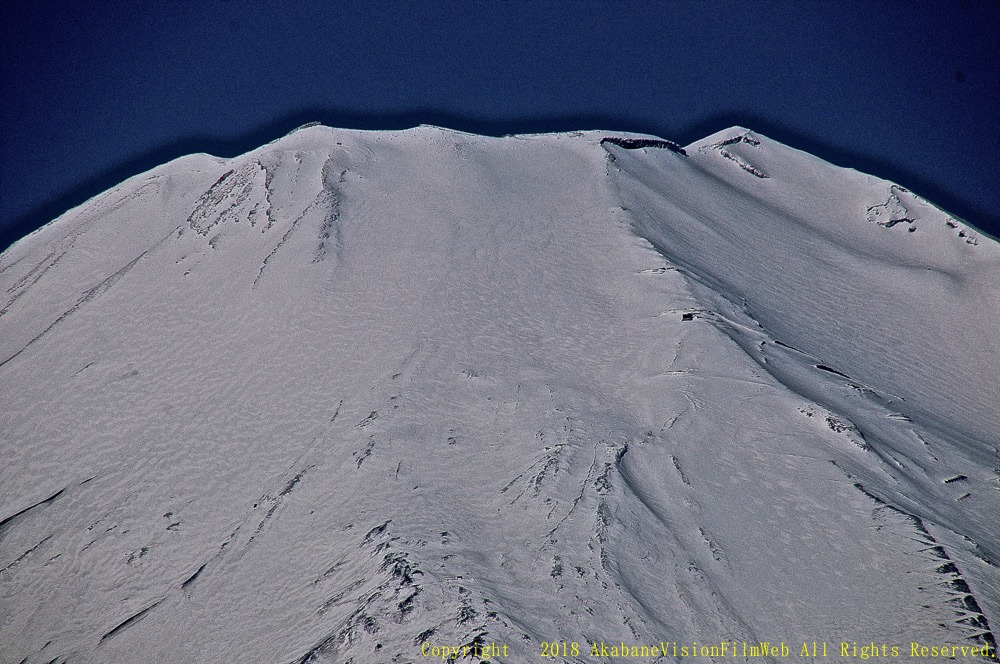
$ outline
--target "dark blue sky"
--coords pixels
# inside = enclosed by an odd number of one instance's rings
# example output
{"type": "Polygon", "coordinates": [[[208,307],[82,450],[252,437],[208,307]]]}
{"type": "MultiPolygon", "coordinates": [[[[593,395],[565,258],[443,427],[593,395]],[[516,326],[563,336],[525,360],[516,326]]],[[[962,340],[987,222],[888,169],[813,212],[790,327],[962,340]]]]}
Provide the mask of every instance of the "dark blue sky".
{"type": "Polygon", "coordinates": [[[742,124],[838,163],[892,179],[998,236],[1000,217],[995,199],[1000,179],[1000,4],[997,0],[929,2],[601,2],[567,1],[533,2],[418,1],[395,2],[191,1],[138,3],[5,0],[0,6],[0,250],[16,237],[125,178],[194,150],[233,157],[310,120],[357,128],[399,128],[426,122],[491,134],[595,128],[644,131],[685,143],[732,124],[742,124]]]}

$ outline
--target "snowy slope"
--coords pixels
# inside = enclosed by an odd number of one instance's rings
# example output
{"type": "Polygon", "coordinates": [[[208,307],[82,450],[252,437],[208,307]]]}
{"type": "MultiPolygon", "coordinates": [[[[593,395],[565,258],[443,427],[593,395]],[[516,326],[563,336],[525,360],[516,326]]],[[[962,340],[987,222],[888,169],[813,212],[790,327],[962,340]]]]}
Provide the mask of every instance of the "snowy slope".
{"type": "Polygon", "coordinates": [[[582,652],[556,661],[616,661],[589,653],[589,643],[776,641],[848,643],[994,643],[988,623],[1000,621],[1000,456],[996,447],[1000,312],[1000,245],[894,184],[836,167],[737,127],[683,148],[644,137],[601,132],[486,138],[426,126],[402,132],[360,132],[312,126],[230,161],[194,154],[128,180],[12,246],[0,262],[0,662],[418,662],[429,645],[504,644],[499,662],[539,661],[542,641],[579,642],[582,652]]]}

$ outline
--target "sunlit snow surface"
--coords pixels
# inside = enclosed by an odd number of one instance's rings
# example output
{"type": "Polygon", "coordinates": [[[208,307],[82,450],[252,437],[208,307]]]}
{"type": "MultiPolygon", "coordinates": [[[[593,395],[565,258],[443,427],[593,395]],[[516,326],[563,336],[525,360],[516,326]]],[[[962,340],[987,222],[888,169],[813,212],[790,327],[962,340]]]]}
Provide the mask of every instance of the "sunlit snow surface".
{"type": "Polygon", "coordinates": [[[1000,245],[895,184],[832,165],[737,127],[677,150],[653,144],[630,149],[602,139],[626,135],[604,132],[487,138],[427,127],[398,132],[360,132],[314,126],[230,161],[194,154],[124,182],[11,247],[0,259],[0,662],[420,662],[422,645],[508,644],[507,662],[538,661],[541,641],[579,642],[582,655],[559,660],[593,662],[587,642],[829,641],[836,642],[989,644],[1000,615],[1000,408],[1000,245]]]}

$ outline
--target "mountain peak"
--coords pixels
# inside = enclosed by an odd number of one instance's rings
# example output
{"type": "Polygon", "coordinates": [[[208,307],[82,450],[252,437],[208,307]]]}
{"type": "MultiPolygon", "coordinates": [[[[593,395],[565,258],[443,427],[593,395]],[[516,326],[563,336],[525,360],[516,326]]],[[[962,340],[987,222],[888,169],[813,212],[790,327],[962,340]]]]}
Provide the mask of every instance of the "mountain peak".
{"type": "Polygon", "coordinates": [[[624,643],[813,642],[929,643],[994,649],[1000,575],[994,398],[1000,322],[1000,247],[895,184],[831,164],[736,126],[684,147],[642,134],[596,131],[494,138],[429,127],[379,133],[309,125],[232,160],[195,154],[129,179],[0,253],[0,453],[0,574],[8,615],[0,624],[0,641],[13,661],[409,661],[463,646],[528,662],[550,644],[624,643]]]}

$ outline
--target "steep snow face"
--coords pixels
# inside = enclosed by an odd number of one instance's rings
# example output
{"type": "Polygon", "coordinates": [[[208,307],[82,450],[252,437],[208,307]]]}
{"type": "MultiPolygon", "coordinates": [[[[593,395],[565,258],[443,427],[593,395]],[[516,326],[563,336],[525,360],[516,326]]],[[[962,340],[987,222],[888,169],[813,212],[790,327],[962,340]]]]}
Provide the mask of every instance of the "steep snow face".
{"type": "Polygon", "coordinates": [[[496,644],[508,650],[493,661],[532,661],[551,640],[581,644],[565,661],[613,661],[590,653],[589,643],[767,641],[848,643],[993,643],[988,621],[1000,620],[1000,550],[996,394],[1000,246],[896,185],[840,169],[737,127],[681,149],[667,141],[603,132],[485,138],[425,126],[404,132],[357,132],[315,126],[228,161],[195,154],[136,177],[63,216],[0,255],[0,657],[1,661],[422,662],[421,647],[496,644]]]}

